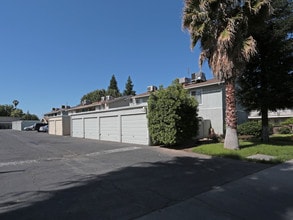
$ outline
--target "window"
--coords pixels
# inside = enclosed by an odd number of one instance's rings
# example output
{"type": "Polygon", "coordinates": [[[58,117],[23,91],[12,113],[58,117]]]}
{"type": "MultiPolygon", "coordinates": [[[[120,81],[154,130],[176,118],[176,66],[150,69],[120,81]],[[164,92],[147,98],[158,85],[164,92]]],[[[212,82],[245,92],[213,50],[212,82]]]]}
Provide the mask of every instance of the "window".
{"type": "Polygon", "coordinates": [[[191,91],[191,96],[195,98],[197,100],[198,104],[202,104],[202,90],[193,90],[195,91],[191,91]]]}

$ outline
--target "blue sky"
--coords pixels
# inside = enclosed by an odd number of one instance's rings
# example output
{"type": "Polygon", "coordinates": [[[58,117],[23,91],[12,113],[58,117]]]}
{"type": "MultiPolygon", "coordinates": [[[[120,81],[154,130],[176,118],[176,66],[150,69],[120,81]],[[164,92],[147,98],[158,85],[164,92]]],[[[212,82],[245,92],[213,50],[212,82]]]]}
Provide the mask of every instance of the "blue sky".
{"type": "MultiPolygon", "coordinates": [[[[137,94],[145,92],[148,85],[154,85],[167,87],[175,78],[188,76],[188,69],[190,73],[199,71],[198,64],[198,48],[191,51],[189,34],[181,29],[181,23],[183,0],[150,0],[146,1],[134,0],[40,0],[2,0],[0,4],[0,69],[1,83],[0,104],[11,104],[14,99],[19,100],[19,108],[41,117],[45,113],[50,111],[52,107],[59,107],[66,104],[72,106],[79,104],[81,97],[85,94],[96,89],[107,88],[112,75],[116,77],[120,91],[124,90],[128,75],[132,80],[137,94]]],[[[210,71],[206,65],[203,70],[209,78],[213,78],[210,71]]]]}

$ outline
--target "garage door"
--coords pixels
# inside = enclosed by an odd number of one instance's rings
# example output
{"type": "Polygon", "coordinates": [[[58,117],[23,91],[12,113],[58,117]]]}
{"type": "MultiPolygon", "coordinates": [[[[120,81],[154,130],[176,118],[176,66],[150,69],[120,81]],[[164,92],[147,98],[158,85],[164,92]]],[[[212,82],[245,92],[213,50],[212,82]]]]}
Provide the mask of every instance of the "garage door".
{"type": "Polygon", "coordinates": [[[111,141],[115,141],[119,142],[120,141],[119,132],[119,120],[118,116],[112,116],[110,117],[101,117],[100,120],[100,140],[111,141]]]}
{"type": "Polygon", "coordinates": [[[146,114],[141,114],[139,115],[134,115],[122,116],[122,142],[126,143],[130,143],[148,145],[149,141],[148,131],[147,120],[146,114]]]}
{"type": "Polygon", "coordinates": [[[56,120],[55,123],[55,129],[56,135],[63,135],[62,132],[63,131],[62,124],[62,120],[56,120]]]}
{"type": "Polygon", "coordinates": [[[85,138],[92,139],[97,139],[99,138],[98,127],[98,119],[96,118],[85,118],[84,124],[85,128],[85,138]]]}
{"type": "Polygon", "coordinates": [[[72,136],[75,137],[83,138],[83,120],[81,119],[72,119],[72,136]]]}
{"type": "Polygon", "coordinates": [[[48,126],[49,124],[48,128],[49,126],[49,130],[48,133],[54,135],[55,135],[55,120],[49,120],[48,126]]]}

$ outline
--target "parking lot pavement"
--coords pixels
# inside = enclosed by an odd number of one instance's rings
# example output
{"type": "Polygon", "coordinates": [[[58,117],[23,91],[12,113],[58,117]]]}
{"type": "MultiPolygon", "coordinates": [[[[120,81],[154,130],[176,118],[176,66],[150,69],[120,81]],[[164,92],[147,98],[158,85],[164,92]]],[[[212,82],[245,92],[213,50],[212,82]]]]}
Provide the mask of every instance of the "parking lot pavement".
{"type": "Polygon", "coordinates": [[[46,133],[40,133],[33,131],[28,131],[24,132],[8,130],[0,130],[0,140],[1,146],[0,153],[0,158],[1,162],[6,161],[10,161],[17,160],[15,161],[25,160],[44,159],[57,157],[72,157],[80,155],[89,154],[98,151],[108,150],[128,147],[129,145],[120,143],[102,142],[98,142],[94,140],[87,140],[65,136],[53,136],[46,133]]]}
{"type": "Polygon", "coordinates": [[[190,153],[147,146],[95,141],[68,137],[51,136],[43,133],[10,131],[0,130],[0,220],[11,219],[131,219],[140,217],[157,210],[174,205],[215,188],[269,167],[269,165],[244,162],[232,160],[203,157],[190,153]]]}
{"type": "Polygon", "coordinates": [[[176,204],[143,216],[138,220],[166,220],[189,219],[211,219],[224,220],[245,219],[249,220],[254,219],[279,220],[293,220],[293,160],[287,162],[255,173],[215,188],[211,190],[195,196],[189,199],[176,204]]]}

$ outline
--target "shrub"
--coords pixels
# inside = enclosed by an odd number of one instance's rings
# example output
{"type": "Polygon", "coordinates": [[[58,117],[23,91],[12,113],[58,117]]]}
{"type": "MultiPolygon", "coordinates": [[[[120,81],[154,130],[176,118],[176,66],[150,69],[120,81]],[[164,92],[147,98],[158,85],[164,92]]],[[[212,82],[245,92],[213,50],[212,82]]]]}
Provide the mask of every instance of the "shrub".
{"type": "Polygon", "coordinates": [[[261,136],[262,128],[261,123],[259,123],[256,121],[248,121],[248,122],[238,125],[238,126],[237,130],[239,135],[252,135],[256,137],[260,137],[261,136]]]}
{"type": "Polygon", "coordinates": [[[174,81],[171,86],[166,89],[161,88],[157,91],[152,93],[148,101],[148,114],[149,130],[151,139],[154,144],[175,145],[187,141],[193,137],[197,135],[198,129],[197,107],[197,103],[195,99],[189,96],[187,92],[183,87],[178,81],[174,81]]]}
{"type": "Polygon", "coordinates": [[[290,134],[291,132],[290,128],[288,127],[284,127],[286,126],[279,128],[278,131],[280,134],[290,134]]]}
{"type": "Polygon", "coordinates": [[[291,118],[289,118],[285,120],[285,121],[280,124],[282,125],[288,125],[293,124],[293,117],[291,118]]]}

